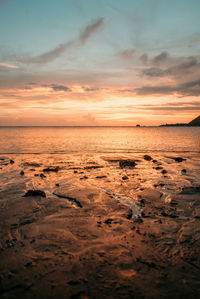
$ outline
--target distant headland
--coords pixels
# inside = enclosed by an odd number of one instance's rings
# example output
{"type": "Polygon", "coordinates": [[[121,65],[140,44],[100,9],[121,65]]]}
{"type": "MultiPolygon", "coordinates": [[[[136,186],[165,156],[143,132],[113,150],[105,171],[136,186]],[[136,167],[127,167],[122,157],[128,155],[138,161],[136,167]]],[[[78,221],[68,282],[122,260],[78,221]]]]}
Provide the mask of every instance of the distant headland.
{"type": "Polygon", "coordinates": [[[167,126],[200,126],[200,116],[198,116],[198,117],[194,119],[188,123],[182,123],[168,124],[164,124],[160,125],[160,127],[167,126]]]}

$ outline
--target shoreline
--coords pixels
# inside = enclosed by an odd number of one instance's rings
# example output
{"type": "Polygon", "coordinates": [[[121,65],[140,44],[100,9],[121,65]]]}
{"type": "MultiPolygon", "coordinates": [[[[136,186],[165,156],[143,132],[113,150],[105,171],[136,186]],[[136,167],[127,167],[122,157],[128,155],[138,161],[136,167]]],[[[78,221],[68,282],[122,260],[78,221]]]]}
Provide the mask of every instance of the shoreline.
{"type": "Polygon", "coordinates": [[[1,280],[0,294],[2,298],[64,298],[106,298],[187,298],[198,295],[200,291],[199,277],[200,265],[199,249],[200,245],[199,220],[200,222],[199,181],[200,158],[198,154],[179,154],[180,162],[175,161],[176,156],[156,153],[138,154],[90,154],[48,155],[44,157],[33,155],[8,157],[1,161],[0,216],[2,225],[0,230],[1,280]],[[46,196],[24,196],[28,190],[38,190],[44,191],[46,196]],[[128,167],[119,161],[129,161],[128,167]]]}

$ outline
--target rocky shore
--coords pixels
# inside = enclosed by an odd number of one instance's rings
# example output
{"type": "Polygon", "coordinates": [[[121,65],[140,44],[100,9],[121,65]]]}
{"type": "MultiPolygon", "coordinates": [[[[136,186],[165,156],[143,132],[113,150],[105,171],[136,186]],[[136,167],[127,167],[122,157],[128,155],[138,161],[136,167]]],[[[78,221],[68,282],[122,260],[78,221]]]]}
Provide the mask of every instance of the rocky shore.
{"type": "Polygon", "coordinates": [[[179,154],[147,154],[115,155],[89,154],[63,155],[56,156],[46,155],[0,156],[0,163],[0,273],[0,298],[194,298],[198,298],[200,291],[200,162],[200,154],[179,154]]]}

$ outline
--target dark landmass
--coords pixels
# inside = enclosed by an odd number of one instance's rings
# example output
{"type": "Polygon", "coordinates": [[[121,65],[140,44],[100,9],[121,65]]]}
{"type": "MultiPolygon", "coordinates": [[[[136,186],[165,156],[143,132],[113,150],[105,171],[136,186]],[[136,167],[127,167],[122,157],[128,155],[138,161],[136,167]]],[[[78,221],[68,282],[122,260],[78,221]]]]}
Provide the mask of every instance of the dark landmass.
{"type": "Polygon", "coordinates": [[[171,126],[179,126],[183,127],[188,126],[186,127],[191,126],[200,126],[200,116],[198,116],[198,117],[188,123],[182,123],[168,124],[164,124],[160,125],[160,127],[171,126]]]}
{"type": "Polygon", "coordinates": [[[188,125],[191,126],[200,126],[200,116],[199,116],[190,122],[189,123],[188,125]]]}

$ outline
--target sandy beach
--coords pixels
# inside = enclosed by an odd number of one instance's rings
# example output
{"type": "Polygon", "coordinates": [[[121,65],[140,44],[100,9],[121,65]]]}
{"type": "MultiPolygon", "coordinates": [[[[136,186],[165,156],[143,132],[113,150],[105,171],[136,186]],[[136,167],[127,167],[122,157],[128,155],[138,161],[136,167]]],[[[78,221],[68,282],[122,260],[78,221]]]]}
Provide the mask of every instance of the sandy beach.
{"type": "Polygon", "coordinates": [[[200,257],[199,253],[200,243],[200,232],[199,228],[200,214],[199,154],[182,154],[178,155],[148,153],[148,155],[141,154],[111,155],[106,154],[34,155],[13,155],[1,156],[0,163],[1,178],[0,201],[0,256],[0,264],[1,298],[187,298],[198,297],[200,292],[200,257]],[[35,192],[27,190],[41,190],[35,192]]]}

